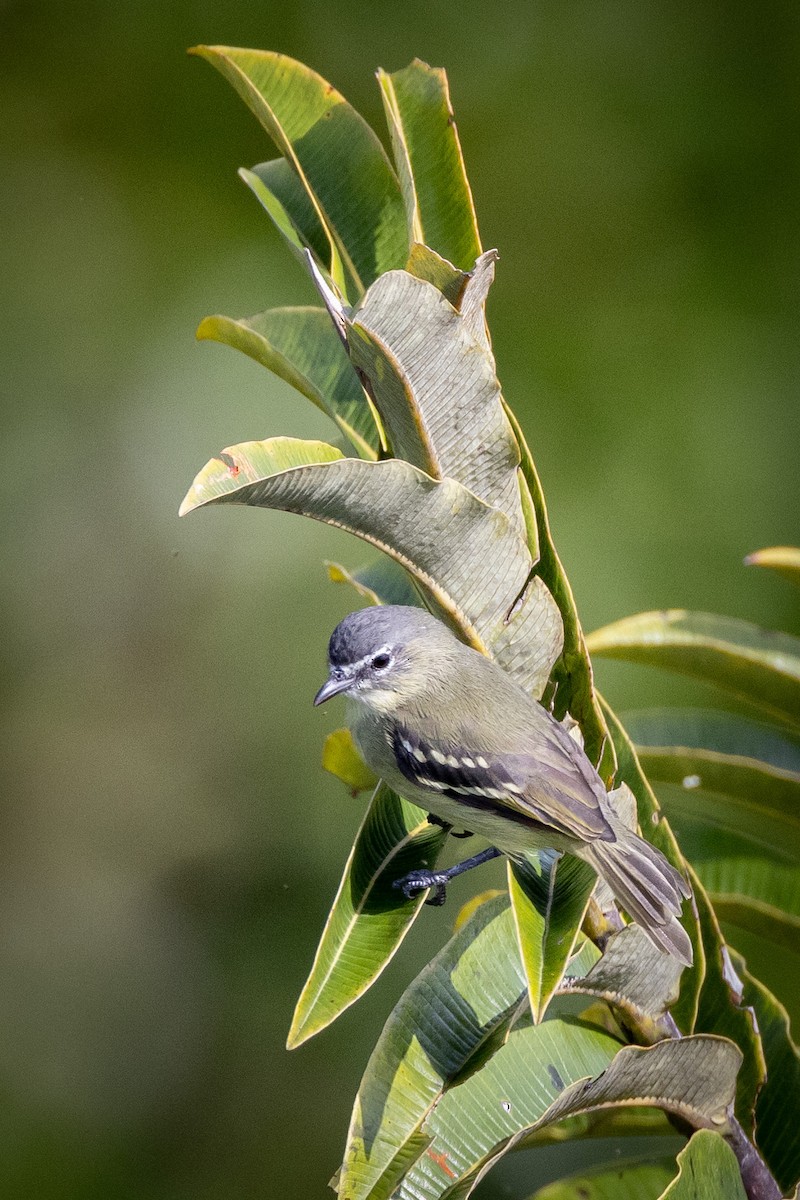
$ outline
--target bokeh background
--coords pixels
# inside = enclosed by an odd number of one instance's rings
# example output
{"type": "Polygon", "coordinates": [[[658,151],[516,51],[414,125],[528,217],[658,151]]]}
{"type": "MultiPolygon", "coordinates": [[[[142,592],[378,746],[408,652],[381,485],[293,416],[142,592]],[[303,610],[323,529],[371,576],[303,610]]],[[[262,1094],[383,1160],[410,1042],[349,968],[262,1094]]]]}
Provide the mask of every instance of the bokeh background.
{"type": "MultiPolygon", "coordinates": [[[[742,568],[748,550],[798,540],[798,7],[790,3],[506,2],[300,3],[6,0],[0,6],[0,280],[2,345],[5,772],[0,875],[0,1195],[205,1200],[247,1196],[322,1197],[340,1157],[352,1097],[371,1046],[397,994],[446,936],[458,900],[441,913],[428,910],[375,990],[332,1029],[291,1056],[283,1048],[292,1010],[363,808],[318,767],[321,742],[342,714],[311,709],[329,630],[354,599],[327,582],[320,560],[365,561],[361,546],[297,518],[228,507],[177,520],[177,506],[195,471],[224,444],[276,434],[329,437],[323,416],[249,360],[192,337],[207,312],[246,315],[274,304],[312,302],[311,289],[235,171],[272,155],[266,136],[219,75],[183,51],[198,41],[279,49],[319,69],[383,132],[374,67],[399,68],[416,55],[447,69],[485,244],[502,252],[489,314],[504,391],[521,416],[543,477],[555,534],[588,629],[639,609],[686,605],[798,629],[797,597],[781,579],[742,568]]],[[[602,666],[600,680],[619,710],[699,693],[651,672],[602,666]]],[[[491,1179],[481,1194],[497,1198],[558,1168],[548,1151],[491,1179]]],[[[791,972],[770,981],[798,1010],[791,972]]]]}

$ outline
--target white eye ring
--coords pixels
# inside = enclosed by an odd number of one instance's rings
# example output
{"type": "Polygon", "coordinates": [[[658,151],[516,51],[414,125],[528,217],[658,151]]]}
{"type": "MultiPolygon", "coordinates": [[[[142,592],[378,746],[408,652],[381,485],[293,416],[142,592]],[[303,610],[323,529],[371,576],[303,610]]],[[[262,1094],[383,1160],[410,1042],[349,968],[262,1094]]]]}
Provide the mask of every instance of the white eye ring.
{"type": "Polygon", "coordinates": [[[387,668],[391,665],[392,659],[391,655],[386,651],[381,651],[372,658],[371,663],[372,668],[379,670],[383,670],[387,668]]]}

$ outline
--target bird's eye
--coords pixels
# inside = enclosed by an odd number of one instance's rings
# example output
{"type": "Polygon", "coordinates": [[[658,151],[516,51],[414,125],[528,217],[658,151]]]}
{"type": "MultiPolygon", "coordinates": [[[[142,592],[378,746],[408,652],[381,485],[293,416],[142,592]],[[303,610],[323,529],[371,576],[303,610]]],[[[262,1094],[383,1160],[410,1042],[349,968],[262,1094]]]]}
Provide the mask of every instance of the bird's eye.
{"type": "Polygon", "coordinates": [[[372,660],[372,667],[376,669],[385,669],[391,664],[391,656],[387,653],[383,652],[375,656],[372,660]]]}

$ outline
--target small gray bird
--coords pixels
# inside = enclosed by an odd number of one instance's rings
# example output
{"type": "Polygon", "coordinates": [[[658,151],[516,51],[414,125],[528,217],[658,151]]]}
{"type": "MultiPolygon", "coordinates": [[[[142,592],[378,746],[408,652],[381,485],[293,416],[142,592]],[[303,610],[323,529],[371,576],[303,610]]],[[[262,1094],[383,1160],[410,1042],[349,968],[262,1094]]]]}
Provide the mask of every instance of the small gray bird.
{"type": "MultiPolygon", "coordinates": [[[[447,826],[467,827],[512,859],[543,848],[571,853],[588,862],[607,883],[617,900],[659,948],[688,966],[692,960],[691,942],[678,920],[683,899],[691,894],[686,882],[657,849],[623,825],[613,810],[603,783],[584,752],[551,715],[487,657],[461,643],[439,620],[419,608],[381,605],[351,613],[334,630],[329,643],[329,677],[316,696],[315,705],[345,692],[352,736],[366,763],[398,793],[427,810],[447,826]]],[[[413,886],[421,888],[442,879],[420,871],[413,886]]]]}

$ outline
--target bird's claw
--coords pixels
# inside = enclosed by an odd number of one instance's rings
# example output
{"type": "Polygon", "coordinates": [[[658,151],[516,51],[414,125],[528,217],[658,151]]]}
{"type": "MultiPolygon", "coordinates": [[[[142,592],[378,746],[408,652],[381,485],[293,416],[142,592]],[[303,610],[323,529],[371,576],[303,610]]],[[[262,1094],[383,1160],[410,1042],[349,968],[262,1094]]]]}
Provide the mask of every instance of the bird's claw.
{"type": "Polygon", "coordinates": [[[459,832],[455,832],[450,824],[435,814],[429,813],[427,817],[428,823],[439,827],[456,839],[465,839],[473,836],[472,832],[466,830],[459,832]]]}
{"type": "Polygon", "coordinates": [[[393,887],[401,891],[406,899],[413,899],[420,892],[431,888],[435,889],[433,894],[424,902],[431,906],[440,906],[444,904],[446,899],[446,885],[448,877],[445,872],[433,872],[425,870],[416,870],[393,882],[393,887]]]}

